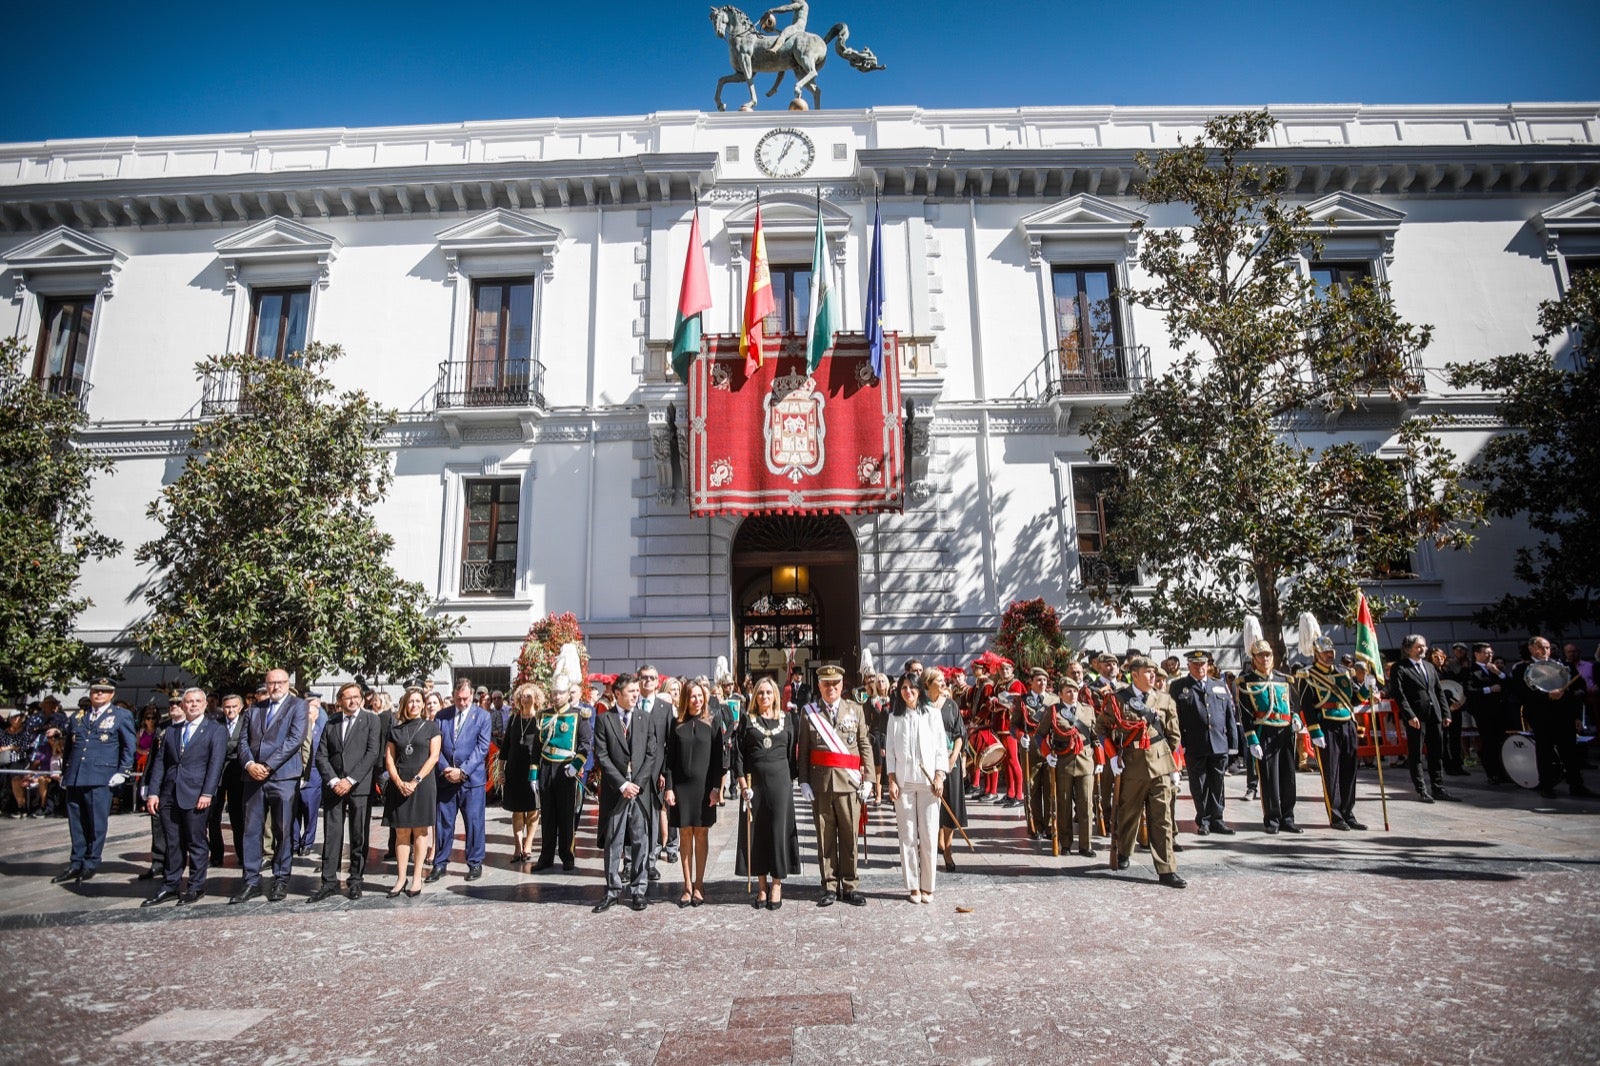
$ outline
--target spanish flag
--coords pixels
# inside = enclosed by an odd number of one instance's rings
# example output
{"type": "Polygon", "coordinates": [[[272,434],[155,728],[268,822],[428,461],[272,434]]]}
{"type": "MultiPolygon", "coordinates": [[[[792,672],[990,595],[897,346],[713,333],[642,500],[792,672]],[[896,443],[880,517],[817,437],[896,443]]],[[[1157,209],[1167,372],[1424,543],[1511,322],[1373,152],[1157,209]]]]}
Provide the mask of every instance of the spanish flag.
{"type": "Polygon", "coordinates": [[[747,373],[753,373],[762,366],[769,353],[775,355],[775,344],[765,337],[763,319],[775,310],[775,305],[760,213],[759,203],[756,212],[751,255],[740,340],[740,352],[745,357],[747,373]]]}

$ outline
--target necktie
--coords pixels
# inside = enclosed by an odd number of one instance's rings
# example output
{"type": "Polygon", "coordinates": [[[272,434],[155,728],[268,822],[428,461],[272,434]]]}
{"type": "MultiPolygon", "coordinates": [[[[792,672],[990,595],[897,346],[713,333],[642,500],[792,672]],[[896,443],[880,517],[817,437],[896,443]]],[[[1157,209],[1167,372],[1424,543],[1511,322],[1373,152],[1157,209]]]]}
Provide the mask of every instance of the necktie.
{"type": "Polygon", "coordinates": [[[631,738],[630,730],[631,716],[628,712],[624,712],[621,719],[624,735],[631,738]]]}
{"type": "Polygon", "coordinates": [[[186,724],[181,735],[180,746],[180,757],[186,748],[192,736],[195,724],[191,722],[186,724]]]}

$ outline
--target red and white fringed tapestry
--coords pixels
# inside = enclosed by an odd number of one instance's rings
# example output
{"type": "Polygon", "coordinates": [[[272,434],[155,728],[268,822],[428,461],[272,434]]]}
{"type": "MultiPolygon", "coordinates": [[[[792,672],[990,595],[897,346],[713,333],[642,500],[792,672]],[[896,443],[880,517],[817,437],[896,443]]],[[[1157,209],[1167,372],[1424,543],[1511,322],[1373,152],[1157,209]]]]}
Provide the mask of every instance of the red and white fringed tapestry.
{"type": "Polygon", "coordinates": [[[690,364],[689,401],[690,506],[692,514],[851,513],[901,510],[903,505],[903,439],[897,335],[886,334],[882,380],[874,380],[865,336],[842,333],[814,371],[807,371],[804,337],[795,339],[753,373],[748,373],[735,335],[708,335],[705,353],[690,364]]]}

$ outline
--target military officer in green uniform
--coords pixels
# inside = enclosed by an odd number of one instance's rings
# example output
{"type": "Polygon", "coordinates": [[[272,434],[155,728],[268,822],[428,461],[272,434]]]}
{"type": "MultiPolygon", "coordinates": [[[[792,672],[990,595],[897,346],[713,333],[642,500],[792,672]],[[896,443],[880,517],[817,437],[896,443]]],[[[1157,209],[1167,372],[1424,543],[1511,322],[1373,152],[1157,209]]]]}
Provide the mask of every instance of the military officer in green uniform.
{"type": "Polygon", "coordinates": [[[856,838],[862,803],[870,794],[875,773],[869,731],[864,710],[858,702],[842,699],[844,675],[841,668],[828,664],[817,671],[819,698],[804,707],[799,731],[802,793],[812,803],[818,843],[822,888],[818,906],[828,906],[840,899],[853,906],[864,906],[867,901],[858,888],[856,838]]]}
{"type": "Polygon", "coordinates": [[[1158,666],[1146,656],[1132,656],[1126,665],[1130,683],[1117,691],[1115,701],[1103,702],[1096,725],[1110,736],[1117,752],[1112,771],[1118,774],[1114,832],[1116,870],[1128,869],[1138,835],[1141,815],[1146,819],[1150,846],[1160,883],[1173,888],[1184,888],[1188,882],[1175,871],[1175,824],[1172,815],[1176,770],[1175,749],[1180,733],[1176,704],[1168,693],[1155,687],[1158,666]]]}
{"type": "Polygon", "coordinates": [[[96,679],[89,687],[89,707],[71,715],[64,730],[65,762],[61,778],[71,839],[70,866],[52,878],[52,883],[72,882],[94,878],[100,864],[105,841],[113,789],[120,787],[132,771],[137,743],[132,713],[112,704],[116,686],[107,678],[96,679]]]}
{"type": "Polygon", "coordinates": [[[558,855],[566,872],[576,870],[574,843],[582,785],[582,771],[593,749],[593,709],[582,701],[580,682],[559,671],[551,681],[555,700],[538,715],[537,724],[540,747],[538,782],[540,809],[542,813],[541,850],[533,870],[549,869],[558,855]]]}
{"type": "Polygon", "coordinates": [[[1312,743],[1322,751],[1322,769],[1331,815],[1331,828],[1342,831],[1368,829],[1354,815],[1358,731],[1354,722],[1355,689],[1348,674],[1336,665],[1336,649],[1330,637],[1318,636],[1313,640],[1314,660],[1301,684],[1300,707],[1303,719],[1310,732],[1312,743]]]}
{"type": "Polygon", "coordinates": [[[1259,763],[1260,789],[1264,828],[1267,833],[1304,833],[1292,817],[1296,800],[1296,734],[1304,728],[1293,699],[1288,676],[1274,670],[1274,652],[1269,641],[1260,638],[1249,646],[1251,665],[1240,673],[1237,686],[1240,706],[1250,723],[1245,736],[1246,746],[1259,763]]]}

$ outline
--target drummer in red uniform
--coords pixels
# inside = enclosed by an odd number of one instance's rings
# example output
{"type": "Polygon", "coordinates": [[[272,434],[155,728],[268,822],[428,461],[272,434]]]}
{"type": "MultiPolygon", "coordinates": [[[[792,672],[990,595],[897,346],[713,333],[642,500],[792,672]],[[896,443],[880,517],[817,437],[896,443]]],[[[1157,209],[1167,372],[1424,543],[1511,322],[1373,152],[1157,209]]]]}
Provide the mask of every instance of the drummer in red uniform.
{"type": "Polygon", "coordinates": [[[1017,734],[1013,733],[1012,720],[1015,709],[1027,687],[1015,676],[1015,667],[1010,659],[999,658],[999,676],[995,683],[995,692],[991,704],[991,727],[1005,750],[1005,760],[1003,764],[1006,797],[1000,806],[1010,808],[1024,807],[1024,786],[1017,734]]]}

